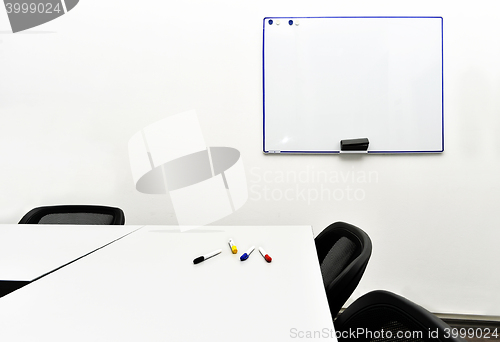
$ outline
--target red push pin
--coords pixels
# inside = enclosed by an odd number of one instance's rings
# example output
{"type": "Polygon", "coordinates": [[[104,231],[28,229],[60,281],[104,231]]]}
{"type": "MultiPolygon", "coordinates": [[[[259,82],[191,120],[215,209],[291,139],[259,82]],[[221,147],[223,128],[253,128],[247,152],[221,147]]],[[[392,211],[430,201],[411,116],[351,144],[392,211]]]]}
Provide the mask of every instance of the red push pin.
{"type": "Polygon", "coordinates": [[[259,251],[266,261],[269,263],[272,261],[272,258],[266,253],[262,247],[259,247],[259,251]]]}

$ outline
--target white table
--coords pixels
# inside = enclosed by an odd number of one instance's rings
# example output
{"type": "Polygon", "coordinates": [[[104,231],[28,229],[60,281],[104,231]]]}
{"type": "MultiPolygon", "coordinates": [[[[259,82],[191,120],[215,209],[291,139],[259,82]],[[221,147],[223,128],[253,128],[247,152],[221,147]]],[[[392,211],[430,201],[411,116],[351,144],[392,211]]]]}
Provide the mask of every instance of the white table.
{"type": "Polygon", "coordinates": [[[11,341],[183,341],[277,341],[296,340],[302,334],[318,332],[324,335],[316,340],[336,340],[316,254],[311,226],[255,227],[208,227],[180,232],[178,227],[147,226],[0,299],[0,340],[11,341]],[[222,248],[222,253],[197,265],[192,264],[194,257],[222,248]],[[241,262],[238,257],[253,244],[256,248],[248,260],[241,262]],[[261,245],[274,260],[268,264],[257,250],[261,245]],[[232,254],[227,243],[233,237],[239,253],[232,254]]]}
{"type": "Polygon", "coordinates": [[[63,225],[39,225],[11,224],[9,225],[0,225],[0,281],[31,281],[66,264],[87,254],[136,230],[142,226],[131,226],[75,225],[71,226],[63,225]]]}

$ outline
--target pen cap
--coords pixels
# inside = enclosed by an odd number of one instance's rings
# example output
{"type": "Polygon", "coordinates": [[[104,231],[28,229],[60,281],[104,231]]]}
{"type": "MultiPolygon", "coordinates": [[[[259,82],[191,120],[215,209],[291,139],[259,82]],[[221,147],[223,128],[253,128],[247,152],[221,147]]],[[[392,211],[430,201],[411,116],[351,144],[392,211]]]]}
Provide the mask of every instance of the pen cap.
{"type": "Polygon", "coordinates": [[[237,248],[234,244],[234,243],[233,239],[229,239],[229,242],[228,243],[230,247],[233,254],[236,254],[238,252],[237,248]]]}
{"type": "Polygon", "coordinates": [[[195,258],[193,261],[194,264],[196,264],[200,263],[204,261],[204,257],[202,256],[195,258]]]}
{"type": "Polygon", "coordinates": [[[265,251],[262,247],[259,247],[259,251],[260,253],[269,264],[272,260],[272,259],[265,251]]]}

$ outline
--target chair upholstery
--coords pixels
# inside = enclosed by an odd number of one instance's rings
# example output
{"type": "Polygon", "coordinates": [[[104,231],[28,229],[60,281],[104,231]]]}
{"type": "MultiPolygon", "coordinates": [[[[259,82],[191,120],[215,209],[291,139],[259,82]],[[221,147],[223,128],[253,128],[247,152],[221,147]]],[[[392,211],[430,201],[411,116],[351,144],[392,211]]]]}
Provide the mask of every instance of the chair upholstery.
{"type": "Polygon", "coordinates": [[[359,298],[340,314],[334,323],[337,336],[339,342],[349,340],[386,342],[392,341],[425,342],[430,341],[453,342],[465,342],[465,340],[458,337],[454,338],[450,326],[422,307],[398,295],[387,291],[378,290],[370,292],[359,298]]]}
{"type": "Polygon", "coordinates": [[[80,224],[85,225],[124,225],[125,221],[125,217],[123,211],[118,208],[105,206],[87,205],[58,205],[56,206],[46,206],[35,208],[30,211],[20,220],[19,224],[63,224],[76,225],[80,224]]]}
{"type": "Polygon", "coordinates": [[[315,239],[315,243],[328,301],[333,320],[334,320],[342,306],[351,295],[358,284],[364,272],[371,255],[372,247],[371,241],[368,235],[356,226],[342,222],[336,222],[324,229],[315,239]]]}

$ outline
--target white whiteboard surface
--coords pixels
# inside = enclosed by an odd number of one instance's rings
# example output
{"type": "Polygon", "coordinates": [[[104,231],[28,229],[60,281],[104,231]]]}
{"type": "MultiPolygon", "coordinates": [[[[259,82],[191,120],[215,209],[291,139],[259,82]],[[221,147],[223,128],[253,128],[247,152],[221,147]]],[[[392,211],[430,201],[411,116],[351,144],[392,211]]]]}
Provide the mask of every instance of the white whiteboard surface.
{"type": "Polygon", "coordinates": [[[339,153],[341,139],[369,138],[368,153],[415,153],[444,151],[443,105],[443,19],[439,17],[372,17],[268,18],[263,21],[263,75],[264,109],[263,149],[265,153],[339,153]]]}

